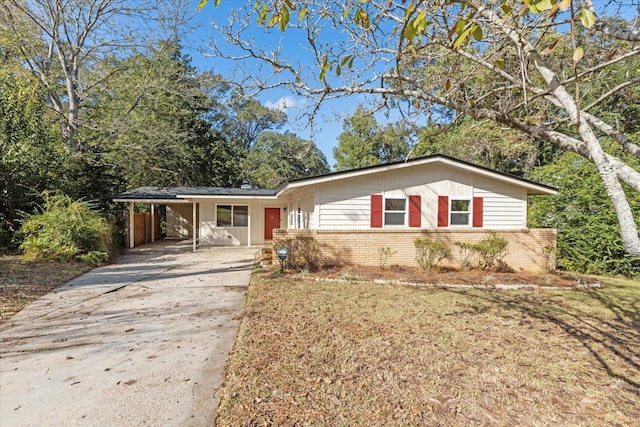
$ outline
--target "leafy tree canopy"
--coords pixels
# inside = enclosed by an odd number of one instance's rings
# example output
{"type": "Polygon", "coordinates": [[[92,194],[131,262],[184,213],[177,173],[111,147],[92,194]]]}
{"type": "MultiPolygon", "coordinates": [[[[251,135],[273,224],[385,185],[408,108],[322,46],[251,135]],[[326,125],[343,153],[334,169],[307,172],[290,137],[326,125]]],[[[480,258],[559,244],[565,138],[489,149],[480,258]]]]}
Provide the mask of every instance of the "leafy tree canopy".
{"type": "MultiPolygon", "coordinates": [[[[546,182],[559,187],[559,194],[555,196],[536,196],[530,201],[529,222],[531,227],[558,227],[558,264],[560,268],[589,274],[616,275],[620,274],[630,277],[640,277],[640,261],[626,254],[620,236],[619,225],[595,166],[575,153],[566,153],[554,162],[536,169],[532,175],[533,179],[546,182]]],[[[630,203],[634,206],[640,206],[640,195],[627,188],[630,203]]],[[[640,167],[640,162],[632,160],[636,167],[640,167]]],[[[636,219],[640,226],[640,218],[636,219]]]]}
{"type": "Polygon", "coordinates": [[[328,173],[330,169],[325,157],[312,141],[306,141],[291,133],[280,134],[272,131],[263,132],[243,163],[243,168],[247,178],[251,185],[261,188],[276,188],[285,181],[292,179],[305,177],[328,173]]]}
{"type": "Polygon", "coordinates": [[[475,120],[467,117],[462,117],[451,125],[436,125],[424,127],[418,130],[418,143],[413,152],[414,156],[437,154],[444,154],[500,171],[518,176],[528,177],[536,166],[547,163],[553,160],[555,155],[562,150],[549,143],[535,139],[521,132],[510,129],[495,122],[475,120]]]}
{"type": "Polygon", "coordinates": [[[42,86],[28,74],[22,72],[8,61],[0,64],[0,226],[9,230],[15,230],[21,212],[30,212],[40,200],[39,194],[46,189],[59,188],[63,183],[63,178],[60,174],[68,154],[56,133],[52,118],[46,107],[42,86]]]}
{"type": "Polygon", "coordinates": [[[409,153],[412,145],[415,132],[414,127],[403,123],[391,124],[384,126],[379,125],[373,115],[361,106],[356,109],[353,115],[344,120],[344,130],[339,136],[339,143],[332,151],[337,163],[334,167],[338,170],[345,170],[404,160],[409,153]]]}

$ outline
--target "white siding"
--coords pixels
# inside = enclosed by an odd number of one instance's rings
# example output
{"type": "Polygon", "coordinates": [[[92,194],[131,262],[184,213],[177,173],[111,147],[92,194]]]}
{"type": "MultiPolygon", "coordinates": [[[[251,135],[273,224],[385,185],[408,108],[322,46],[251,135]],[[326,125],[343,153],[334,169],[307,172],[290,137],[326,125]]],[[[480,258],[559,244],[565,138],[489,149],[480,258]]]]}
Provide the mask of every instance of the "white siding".
{"type": "Polygon", "coordinates": [[[201,245],[208,245],[225,246],[247,244],[247,227],[227,228],[218,228],[216,224],[216,208],[217,204],[233,204],[226,201],[218,203],[213,201],[203,202],[200,203],[200,216],[199,231],[200,229],[199,241],[201,245]]]}
{"type": "Polygon", "coordinates": [[[292,193],[286,201],[287,211],[287,216],[284,222],[284,227],[289,228],[303,228],[308,229],[317,227],[316,194],[314,187],[309,187],[292,193]]]}
{"type": "Polygon", "coordinates": [[[166,237],[191,237],[192,233],[192,204],[166,204],[166,237]]]}
{"type": "MultiPolygon", "coordinates": [[[[282,208],[281,202],[253,201],[243,199],[227,199],[204,201],[200,203],[199,239],[201,245],[217,245],[221,246],[240,245],[247,245],[249,237],[249,228],[250,228],[251,245],[260,245],[264,244],[264,209],[267,207],[275,207],[282,208]],[[233,205],[248,206],[249,220],[249,227],[217,227],[216,208],[218,204],[225,205],[233,205]]],[[[284,227],[285,221],[285,216],[281,209],[281,220],[280,227],[284,227]]]]}
{"type": "Polygon", "coordinates": [[[270,201],[241,199],[208,200],[200,202],[200,244],[221,245],[247,245],[250,233],[251,244],[264,244],[265,207],[277,207],[281,209],[281,228],[338,229],[370,229],[371,207],[371,194],[381,194],[387,198],[407,198],[412,195],[421,195],[421,228],[437,228],[438,196],[469,199],[482,196],[484,212],[483,227],[495,229],[521,229],[526,227],[527,189],[471,172],[467,169],[439,164],[426,164],[421,166],[338,179],[320,184],[306,186],[290,192],[283,199],[270,201]],[[216,204],[249,205],[250,227],[216,228],[216,204]]]}
{"type": "Polygon", "coordinates": [[[446,196],[450,198],[462,198],[483,197],[484,209],[484,228],[496,228],[515,229],[526,228],[526,208],[527,204],[526,189],[474,174],[465,169],[444,165],[429,164],[422,167],[391,171],[329,182],[316,187],[318,222],[317,229],[365,229],[370,227],[371,194],[380,194],[389,198],[403,198],[413,195],[421,195],[421,228],[437,228],[438,195],[446,196]]]}
{"type": "Polygon", "coordinates": [[[219,244],[221,243],[216,243],[220,237],[217,233],[215,218],[215,204],[212,202],[201,202],[199,205],[200,212],[199,231],[199,240],[200,244],[207,245],[219,244]]]}
{"type": "Polygon", "coordinates": [[[471,173],[462,174],[457,170],[439,165],[427,165],[421,168],[413,168],[409,170],[399,170],[340,181],[319,186],[320,204],[319,210],[320,228],[327,229],[361,229],[370,227],[370,194],[382,194],[386,198],[406,198],[411,195],[421,195],[421,224],[423,228],[436,227],[437,223],[437,211],[438,195],[447,195],[468,198],[472,197],[473,191],[471,173]]]}
{"type": "Polygon", "coordinates": [[[526,228],[527,195],[525,189],[482,177],[478,177],[475,182],[474,197],[483,197],[483,207],[484,215],[483,228],[510,229],[519,229],[526,228]]]}
{"type": "Polygon", "coordinates": [[[370,195],[381,193],[384,187],[380,176],[375,176],[353,178],[348,180],[325,184],[319,188],[318,196],[319,200],[319,229],[357,229],[370,228],[370,195]]]}

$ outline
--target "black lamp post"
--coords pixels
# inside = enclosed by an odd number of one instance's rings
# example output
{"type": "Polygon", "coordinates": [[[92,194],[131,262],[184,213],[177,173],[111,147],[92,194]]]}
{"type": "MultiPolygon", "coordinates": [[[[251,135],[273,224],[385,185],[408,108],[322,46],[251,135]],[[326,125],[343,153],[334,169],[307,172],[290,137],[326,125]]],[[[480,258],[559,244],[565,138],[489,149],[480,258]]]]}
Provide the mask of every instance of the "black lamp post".
{"type": "Polygon", "coordinates": [[[284,266],[284,260],[287,258],[288,252],[287,248],[281,248],[277,249],[277,255],[280,260],[281,264],[281,273],[283,273],[284,269],[283,264],[284,266]]]}

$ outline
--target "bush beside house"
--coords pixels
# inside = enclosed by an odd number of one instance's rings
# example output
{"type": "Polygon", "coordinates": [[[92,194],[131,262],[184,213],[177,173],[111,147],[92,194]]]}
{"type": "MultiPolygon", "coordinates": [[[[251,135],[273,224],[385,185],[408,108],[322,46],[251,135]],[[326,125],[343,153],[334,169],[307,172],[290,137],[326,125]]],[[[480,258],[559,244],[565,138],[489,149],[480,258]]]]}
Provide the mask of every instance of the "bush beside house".
{"type": "Polygon", "coordinates": [[[105,263],[108,259],[112,233],[112,226],[95,211],[91,207],[86,201],[75,201],[63,194],[57,193],[44,193],[45,204],[43,211],[29,216],[23,224],[21,230],[23,241],[20,247],[24,254],[24,259],[30,259],[68,261],[74,259],[95,264],[105,263]]]}

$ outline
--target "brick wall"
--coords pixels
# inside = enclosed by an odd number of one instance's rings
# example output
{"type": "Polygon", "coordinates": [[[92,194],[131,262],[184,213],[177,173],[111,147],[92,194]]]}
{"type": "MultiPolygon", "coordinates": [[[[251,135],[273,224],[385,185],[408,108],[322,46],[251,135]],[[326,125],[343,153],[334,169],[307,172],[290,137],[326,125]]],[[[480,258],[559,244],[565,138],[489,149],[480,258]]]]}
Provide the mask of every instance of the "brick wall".
{"type": "MultiPolygon", "coordinates": [[[[556,229],[495,230],[480,229],[462,229],[458,230],[446,229],[413,230],[407,229],[389,230],[385,229],[353,230],[292,230],[276,229],[273,234],[275,245],[279,239],[295,238],[297,236],[311,236],[317,241],[320,249],[321,262],[325,265],[346,265],[351,264],[379,266],[379,248],[388,247],[395,252],[389,259],[386,265],[416,266],[414,238],[421,236],[440,241],[451,248],[451,254],[442,262],[443,266],[459,267],[461,260],[460,252],[455,242],[475,243],[487,237],[488,233],[494,232],[509,242],[504,260],[513,270],[542,271],[547,259],[543,252],[546,246],[556,247],[556,229]]],[[[555,269],[555,258],[550,266],[555,269]]]]}

